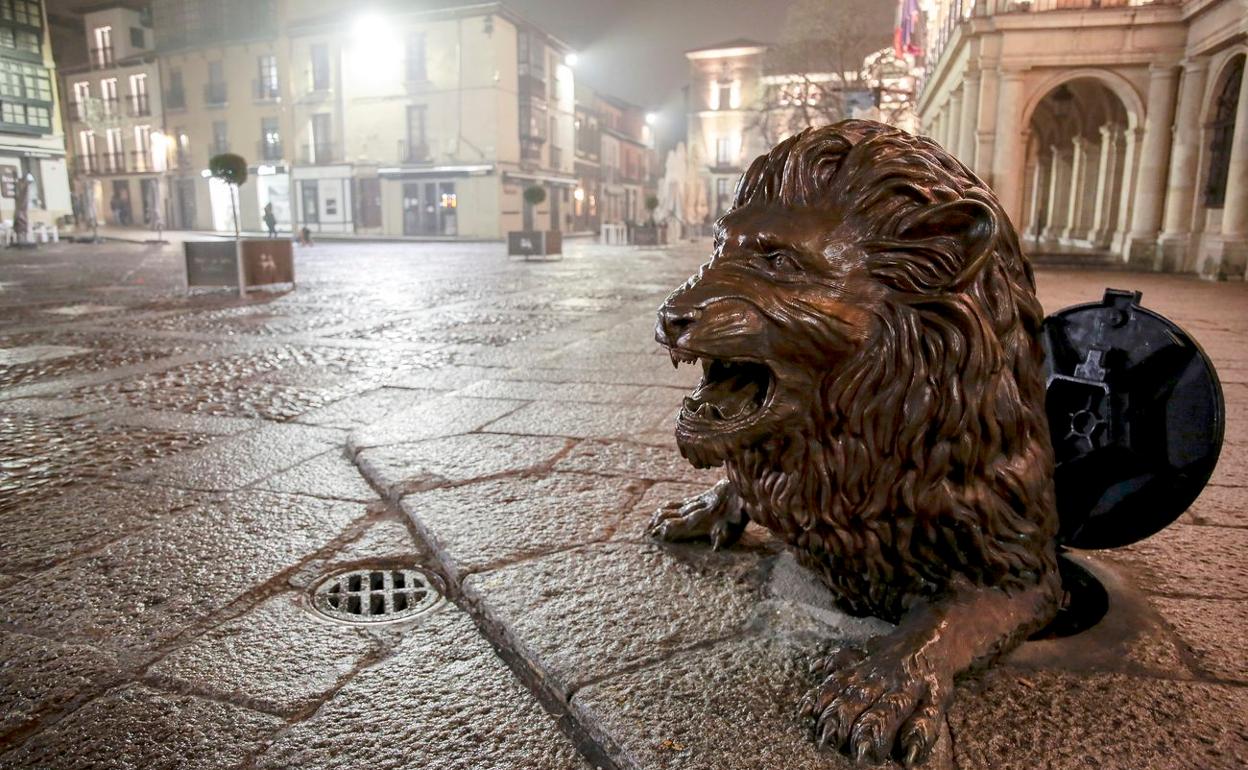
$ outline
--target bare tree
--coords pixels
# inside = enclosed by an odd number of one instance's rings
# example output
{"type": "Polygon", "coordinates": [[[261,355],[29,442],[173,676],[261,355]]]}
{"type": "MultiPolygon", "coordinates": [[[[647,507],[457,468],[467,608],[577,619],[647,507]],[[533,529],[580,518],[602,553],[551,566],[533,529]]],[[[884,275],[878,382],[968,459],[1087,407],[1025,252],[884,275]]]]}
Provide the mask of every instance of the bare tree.
{"type": "Polygon", "coordinates": [[[869,92],[863,75],[864,57],[890,43],[893,22],[892,4],[878,0],[796,0],[787,11],[779,42],[768,51],[764,63],[764,79],[751,128],[758,131],[769,145],[805,127],[832,123],[850,116],[854,101],[868,98],[869,92]]]}

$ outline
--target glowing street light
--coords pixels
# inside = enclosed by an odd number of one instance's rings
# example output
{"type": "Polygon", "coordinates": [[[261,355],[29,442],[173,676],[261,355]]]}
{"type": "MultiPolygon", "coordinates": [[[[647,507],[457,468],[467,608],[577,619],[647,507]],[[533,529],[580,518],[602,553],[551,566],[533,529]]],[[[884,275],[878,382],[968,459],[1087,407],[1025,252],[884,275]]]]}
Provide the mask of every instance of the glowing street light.
{"type": "Polygon", "coordinates": [[[579,57],[577,53],[573,52],[569,52],[564,59],[565,64],[570,67],[576,67],[579,61],[579,57]]]}
{"type": "Polygon", "coordinates": [[[658,123],[659,117],[658,113],[652,112],[648,112],[645,116],[645,121],[646,125],[653,127],[658,123]]]}

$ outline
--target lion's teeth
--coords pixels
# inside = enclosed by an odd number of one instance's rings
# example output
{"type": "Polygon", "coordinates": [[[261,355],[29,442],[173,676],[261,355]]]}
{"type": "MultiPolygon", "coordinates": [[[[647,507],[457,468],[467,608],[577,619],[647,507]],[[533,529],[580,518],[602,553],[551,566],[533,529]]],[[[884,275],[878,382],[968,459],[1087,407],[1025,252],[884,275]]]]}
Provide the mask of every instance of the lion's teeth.
{"type": "Polygon", "coordinates": [[[677,354],[675,350],[669,348],[669,355],[674,369],[678,369],[679,364],[679,360],[677,354]]]}

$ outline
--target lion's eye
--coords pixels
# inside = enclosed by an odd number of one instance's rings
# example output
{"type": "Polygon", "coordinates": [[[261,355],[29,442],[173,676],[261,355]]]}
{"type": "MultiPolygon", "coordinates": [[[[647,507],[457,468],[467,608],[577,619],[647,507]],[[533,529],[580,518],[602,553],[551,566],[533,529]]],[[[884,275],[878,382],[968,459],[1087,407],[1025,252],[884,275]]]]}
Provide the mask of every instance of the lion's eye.
{"type": "Polygon", "coordinates": [[[780,271],[787,271],[796,270],[799,266],[792,256],[785,252],[781,251],[774,251],[764,255],[771,268],[780,271]]]}

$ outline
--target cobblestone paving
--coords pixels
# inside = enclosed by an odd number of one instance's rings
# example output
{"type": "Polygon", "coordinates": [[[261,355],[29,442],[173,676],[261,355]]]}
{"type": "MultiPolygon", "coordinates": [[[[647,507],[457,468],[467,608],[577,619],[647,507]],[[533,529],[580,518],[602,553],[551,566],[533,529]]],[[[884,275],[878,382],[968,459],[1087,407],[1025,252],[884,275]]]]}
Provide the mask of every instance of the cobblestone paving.
{"type": "MultiPolygon", "coordinates": [[[[864,638],[882,626],[837,615],[776,543],[754,528],[728,553],[652,544],[643,525],[658,503],[695,492],[716,478],[681,462],[669,426],[691,374],[673,369],[651,342],[653,307],[697,266],[705,244],[657,250],[571,244],[563,261],[530,264],[505,258],[499,245],[325,244],[298,253],[299,289],[283,294],[181,293],[175,250],[129,245],[63,245],[0,255],[0,551],[0,768],[759,768],[849,768],[841,756],[813,748],[791,705],[806,683],[805,658],[818,637],[864,638]],[[373,564],[423,568],[445,587],[447,598],[423,616],[394,625],[350,626],[311,614],[307,594],[326,574],[373,564]]],[[[1217,362],[1228,400],[1227,448],[1213,484],[1181,522],[1139,545],[1089,557],[1118,603],[1082,643],[1030,642],[998,670],[962,685],[935,768],[1041,767],[1236,768],[1248,765],[1248,735],[1234,715],[1248,712],[1248,664],[1241,639],[1248,605],[1244,463],[1248,445],[1248,289],[1168,276],[1045,272],[1038,277],[1047,309],[1098,299],[1104,285],[1142,289],[1146,304],[1183,322],[1217,362]]]]}

